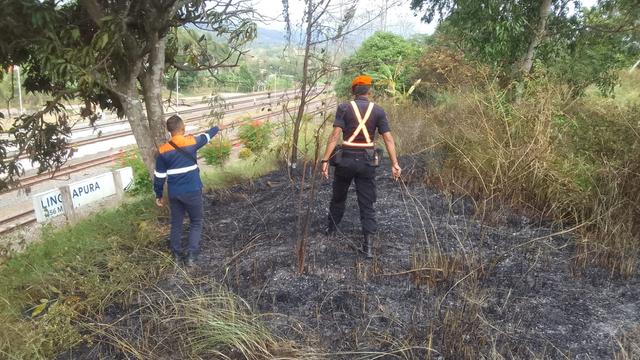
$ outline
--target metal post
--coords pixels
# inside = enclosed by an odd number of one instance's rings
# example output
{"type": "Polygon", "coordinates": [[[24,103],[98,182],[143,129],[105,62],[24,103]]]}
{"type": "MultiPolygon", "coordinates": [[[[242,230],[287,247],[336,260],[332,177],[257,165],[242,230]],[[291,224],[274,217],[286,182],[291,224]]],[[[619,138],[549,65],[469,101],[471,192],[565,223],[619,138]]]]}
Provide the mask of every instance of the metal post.
{"type": "Polygon", "coordinates": [[[19,66],[15,65],[14,67],[14,71],[15,69],[17,75],[18,89],[19,100],[20,114],[21,116],[24,112],[23,109],[23,105],[21,91],[21,87],[20,70],[19,66]]]}
{"type": "Polygon", "coordinates": [[[176,113],[178,113],[179,99],[179,72],[176,68],[176,77],[175,75],[176,83],[176,113]]]}
{"type": "Polygon", "coordinates": [[[277,91],[277,84],[278,76],[276,72],[275,76],[274,87],[273,92],[276,93],[277,91]]]}

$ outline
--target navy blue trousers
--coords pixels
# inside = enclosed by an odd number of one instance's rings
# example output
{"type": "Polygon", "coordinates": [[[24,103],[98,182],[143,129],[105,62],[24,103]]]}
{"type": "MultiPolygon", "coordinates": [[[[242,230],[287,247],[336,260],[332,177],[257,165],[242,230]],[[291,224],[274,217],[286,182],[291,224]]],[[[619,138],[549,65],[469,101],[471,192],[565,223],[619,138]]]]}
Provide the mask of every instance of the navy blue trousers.
{"type": "Polygon", "coordinates": [[[170,198],[171,219],[170,248],[173,253],[180,256],[183,252],[181,241],[184,217],[187,212],[190,222],[190,229],[188,239],[188,245],[186,251],[189,256],[196,256],[199,252],[203,223],[203,207],[202,190],[181,194],[170,198]]]}

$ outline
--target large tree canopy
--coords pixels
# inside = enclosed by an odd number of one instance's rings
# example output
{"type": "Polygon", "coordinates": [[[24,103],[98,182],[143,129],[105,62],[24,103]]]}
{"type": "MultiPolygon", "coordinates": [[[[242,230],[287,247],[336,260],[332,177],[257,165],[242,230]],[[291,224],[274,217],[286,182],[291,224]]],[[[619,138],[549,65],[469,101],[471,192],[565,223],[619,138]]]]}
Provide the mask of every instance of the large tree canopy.
{"type": "Polygon", "coordinates": [[[422,52],[422,46],[419,42],[405,39],[400,36],[386,32],[377,32],[365,40],[355,53],[343,60],[341,64],[342,75],[338,80],[335,87],[336,93],[340,96],[346,96],[350,94],[350,83],[354,76],[365,73],[376,75],[382,72],[382,68],[388,66],[394,67],[392,72],[396,74],[394,81],[405,86],[410,86],[409,82],[413,69],[409,66],[402,66],[402,64],[414,64],[422,52]]]}
{"type": "Polygon", "coordinates": [[[537,63],[574,87],[577,94],[590,84],[598,84],[604,92],[610,90],[617,69],[638,54],[637,30],[638,26],[638,0],[605,0],[593,9],[582,9],[580,1],[572,0],[411,0],[412,9],[423,12],[423,21],[431,22],[438,18],[441,23],[438,31],[475,59],[491,65],[502,72],[507,78],[516,79],[533,71],[537,63]]]}
{"type": "MultiPolygon", "coordinates": [[[[255,37],[256,27],[252,20],[253,10],[245,1],[163,0],[80,0],[57,3],[53,1],[20,0],[3,2],[2,26],[13,27],[0,42],[0,62],[3,66],[17,64],[26,68],[28,74],[24,85],[28,91],[39,91],[51,94],[53,99],[46,110],[58,109],[57,103],[62,99],[78,98],[87,103],[82,114],[91,115],[93,106],[115,110],[120,115],[128,118],[143,159],[151,172],[157,145],[165,140],[164,117],[161,94],[166,70],[171,67],[183,70],[198,71],[234,66],[245,51],[242,46],[255,37]],[[186,43],[177,42],[177,28],[188,28],[194,40],[186,43]],[[210,32],[214,36],[197,36],[193,28],[210,32]]],[[[2,143],[2,149],[12,145],[17,146],[19,153],[29,153],[32,159],[37,158],[38,151],[59,152],[65,148],[64,144],[58,149],[44,149],[31,143],[19,144],[16,137],[16,144],[2,143]]],[[[0,170],[7,178],[4,184],[19,175],[19,169],[14,166],[4,151],[0,151],[3,166],[0,170]]],[[[42,134],[58,139],[68,130],[63,127],[63,133],[51,131],[42,134]]],[[[13,128],[18,129],[32,122],[17,120],[13,128]]],[[[48,143],[43,137],[36,143],[48,143]]],[[[43,171],[51,168],[40,164],[43,171]]],[[[43,127],[43,120],[36,125],[43,127]]]]}

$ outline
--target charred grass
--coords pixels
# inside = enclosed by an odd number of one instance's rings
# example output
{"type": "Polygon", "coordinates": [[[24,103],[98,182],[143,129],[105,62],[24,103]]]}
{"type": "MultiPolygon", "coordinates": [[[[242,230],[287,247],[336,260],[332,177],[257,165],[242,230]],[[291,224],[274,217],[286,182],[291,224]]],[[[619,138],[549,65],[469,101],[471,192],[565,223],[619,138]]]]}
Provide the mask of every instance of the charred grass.
{"type": "Polygon", "coordinates": [[[571,98],[569,90],[542,78],[530,80],[520,101],[512,101],[510,90],[501,90],[488,81],[481,87],[449,90],[445,100],[429,108],[413,104],[395,105],[393,112],[401,148],[406,153],[427,153],[432,154],[429,165],[433,171],[424,180],[445,190],[472,196],[477,202],[476,207],[485,220],[495,223],[505,222],[503,208],[515,209],[532,218],[540,218],[555,222],[560,227],[577,227],[575,271],[594,265],[609,269],[613,275],[628,277],[636,272],[639,257],[640,209],[640,129],[639,125],[640,102],[636,99],[607,99],[594,95],[582,98],[571,98]]]}
{"type": "Polygon", "coordinates": [[[282,337],[295,341],[299,348],[318,350],[302,352],[302,357],[350,359],[397,358],[406,359],[445,359],[560,358],[580,356],[595,358],[612,357],[623,331],[639,321],[634,311],[637,280],[612,280],[606,271],[586,269],[578,279],[571,273],[575,256],[575,242],[570,231],[543,219],[530,218],[504,207],[500,216],[487,217],[472,196],[444,192],[422,184],[429,172],[426,157],[402,157],[407,183],[392,182],[386,163],[380,169],[378,185],[379,230],[374,261],[365,261],[357,252],[361,239],[355,199],[351,198],[337,237],[326,237],[322,233],[331,187],[326,181],[317,183],[317,199],[312,202],[304,272],[298,270],[298,242],[303,226],[298,220],[307,210],[296,206],[299,200],[309,201],[313,186],[291,180],[285,171],[277,171],[251,183],[215,191],[208,196],[208,212],[212,215],[206,226],[212,237],[205,250],[204,264],[196,276],[212,277],[245,299],[256,310],[266,314],[279,314],[268,319],[267,326],[282,337]]]}

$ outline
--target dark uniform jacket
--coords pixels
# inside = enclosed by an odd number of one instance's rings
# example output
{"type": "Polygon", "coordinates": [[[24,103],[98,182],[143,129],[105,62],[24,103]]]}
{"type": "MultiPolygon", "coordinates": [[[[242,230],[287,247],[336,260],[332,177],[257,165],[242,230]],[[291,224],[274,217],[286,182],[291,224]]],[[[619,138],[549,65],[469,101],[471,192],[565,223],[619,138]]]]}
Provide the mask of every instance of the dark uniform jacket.
{"type": "Polygon", "coordinates": [[[169,197],[174,197],[185,193],[198,191],[202,189],[202,183],[200,177],[198,165],[195,160],[197,157],[197,150],[207,144],[219,131],[217,126],[210,129],[205,133],[195,136],[190,135],[186,136],[180,135],[175,136],[171,139],[177,146],[190,155],[190,157],[178,151],[170,144],[166,143],[159,147],[159,153],[156,159],[156,165],[154,175],[154,190],[157,198],[161,198],[165,181],[166,180],[168,184],[168,191],[169,197]]]}

